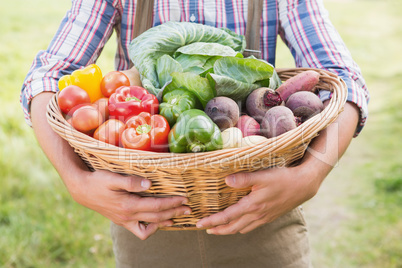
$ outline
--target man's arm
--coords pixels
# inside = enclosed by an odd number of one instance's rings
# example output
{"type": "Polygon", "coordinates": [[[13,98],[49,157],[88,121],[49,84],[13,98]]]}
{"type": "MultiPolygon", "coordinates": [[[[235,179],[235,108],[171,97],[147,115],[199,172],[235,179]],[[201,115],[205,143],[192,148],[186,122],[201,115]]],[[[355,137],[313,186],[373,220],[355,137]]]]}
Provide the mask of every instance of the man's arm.
{"type": "Polygon", "coordinates": [[[237,188],[252,187],[251,193],[244,197],[240,201],[221,212],[202,219],[197,223],[198,227],[210,228],[207,233],[223,235],[238,233],[246,233],[264,224],[272,221],[289,211],[295,208],[311,198],[316,194],[321,184],[348,147],[354,135],[359,119],[359,110],[353,103],[346,103],[345,108],[336,121],[320,132],[319,136],[314,139],[308,149],[300,165],[286,168],[275,168],[249,173],[240,173],[227,177],[226,182],[229,186],[237,188]]]}
{"type": "MultiPolygon", "coordinates": [[[[330,20],[329,13],[325,8],[323,1],[317,0],[307,0],[303,1],[291,0],[278,0],[278,5],[280,25],[279,32],[283,40],[290,50],[295,60],[296,67],[308,67],[328,70],[334,73],[344,80],[348,89],[347,100],[353,103],[359,108],[360,114],[360,119],[355,132],[355,136],[360,133],[366,121],[368,114],[368,107],[369,93],[363,76],[359,66],[353,59],[351,54],[346,45],[330,20]]],[[[323,101],[331,99],[331,95],[330,91],[320,90],[319,95],[323,101]]]]}
{"type": "Polygon", "coordinates": [[[183,197],[159,198],[144,198],[134,194],[131,192],[139,192],[147,190],[151,186],[151,182],[147,179],[134,176],[124,176],[106,171],[99,171],[91,172],[69,144],[52,130],[46,119],[46,107],[53,93],[45,92],[38,95],[32,100],[31,109],[31,115],[32,123],[35,135],[42,149],[59,174],[67,188],[73,199],[82,205],[94,210],[113,221],[115,223],[124,227],[141,239],[145,239],[157,231],[158,227],[168,226],[172,224],[171,218],[191,212],[190,208],[182,205],[188,200],[183,197]],[[142,221],[151,223],[147,225],[141,224],[142,221]]]}

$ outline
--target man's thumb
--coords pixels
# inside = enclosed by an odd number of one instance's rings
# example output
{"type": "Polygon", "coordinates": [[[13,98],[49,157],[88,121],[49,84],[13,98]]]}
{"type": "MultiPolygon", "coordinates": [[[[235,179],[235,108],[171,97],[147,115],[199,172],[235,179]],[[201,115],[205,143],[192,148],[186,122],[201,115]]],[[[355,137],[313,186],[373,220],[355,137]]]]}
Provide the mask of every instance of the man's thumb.
{"type": "Polygon", "coordinates": [[[251,176],[247,173],[238,173],[236,174],[232,174],[227,177],[226,177],[225,181],[228,186],[235,188],[245,188],[250,187],[254,184],[253,183],[251,176]]]}
{"type": "Polygon", "coordinates": [[[128,176],[124,178],[124,189],[130,192],[139,192],[147,190],[150,188],[152,183],[151,182],[149,179],[143,178],[136,176],[128,176]]]}

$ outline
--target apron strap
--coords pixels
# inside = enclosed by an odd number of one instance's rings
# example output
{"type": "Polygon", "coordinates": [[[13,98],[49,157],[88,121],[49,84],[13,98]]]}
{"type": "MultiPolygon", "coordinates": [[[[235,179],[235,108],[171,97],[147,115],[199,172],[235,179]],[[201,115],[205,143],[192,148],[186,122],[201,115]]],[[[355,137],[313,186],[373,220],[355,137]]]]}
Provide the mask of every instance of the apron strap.
{"type": "Polygon", "coordinates": [[[153,12],[154,0],[137,0],[136,3],[135,17],[134,24],[133,38],[137,37],[139,35],[152,27],[153,19],[153,12]]]}
{"type": "Polygon", "coordinates": [[[246,33],[245,35],[247,47],[243,53],[245,57],[253,55],[258,58],[262,57],[261,56],[260,43],[260,23],[262,14],[263,6],[263,0],[248,0],[248,13],[246,29],[246,33]]]}

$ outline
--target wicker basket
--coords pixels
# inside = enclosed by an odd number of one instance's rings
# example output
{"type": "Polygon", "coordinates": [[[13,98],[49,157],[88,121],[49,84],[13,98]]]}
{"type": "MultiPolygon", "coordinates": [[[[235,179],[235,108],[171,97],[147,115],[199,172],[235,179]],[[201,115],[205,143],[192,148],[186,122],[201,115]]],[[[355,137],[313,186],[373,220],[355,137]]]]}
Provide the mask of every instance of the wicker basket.
{"type": "MultiPolygon", "coordinates": [[[[165,230],[189,230],[196,229],[195,224],[199,219],[223,210],[249,193],[250,189],[236,189],[229,187],[225,184],[225,177],[231,174],[239,172],[250,172],[276,166],[288,166],[293,164],[302,157],[310,141],[323,129],[335,120],[343,109],[346,100],[347,90],[345,83],[334,74],[324,70],[314,69],[320,73],[320,81],[315,90],[328,90],[332,92],[332,97],[327,107],[320,113],[311,118],[298,127],[279,136],[250,147],[219,150],[210,152],[181,154],[169,153],[158,153],[121,148],[101,142],[77,131],[71,127],[64,118],[58,106],[56,94],[51,100],[47,109],[47,117],[52,129],[68,142],[88,165],[92,169],[103,169],[122,174],[129,174],[142,176],[152,180],[152,187],[140,195],[161,197],[175,195],[186,196],[189,200],[188,204],[192,210],[192,214],[178,217],[173,219],[174,223],[173,227],[166,227],[165,230]]],[[[294,68],[290,69],[277,69],[280,79],[285,80],[300,72],[309,70],[305,68],[294,68]]]]}

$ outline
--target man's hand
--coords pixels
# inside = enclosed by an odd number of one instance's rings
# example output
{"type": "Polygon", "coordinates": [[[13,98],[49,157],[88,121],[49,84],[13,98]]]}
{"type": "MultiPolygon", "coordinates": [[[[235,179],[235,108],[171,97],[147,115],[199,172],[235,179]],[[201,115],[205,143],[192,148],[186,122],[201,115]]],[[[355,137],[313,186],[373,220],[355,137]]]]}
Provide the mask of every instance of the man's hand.
{"type": "Polygon", "coordinates": [[[120,71],[123,73],[129,78],[130,84],[132,86],[138,86],[142,87],[142,83],[140,77],[140,75],[138,71],[135,66],[134,66],[129,69],[120,71]]]}
{"type": "Polygon", "coordinates": [[[147,190],[152,185],[149,180],[134,176],[125,176],[106,171],[99,171],[91,172],[69,144],[53,131],[47,121],[46,116],[46,107],[53,93],[45,92],[35,97],[32,101],[31,109],[32,113],[32,122],[34,131],[40,145],[50,161],[58,172],[72,197],[79,203],[89,208],[98,212],[111,220],[117,224],[125,227],[141,239],[145,239],[157,231],[158,227],[167,226],[172,224],[171,218],[177,216],[183,215],[191,212],[190,208],[182,205],[188,200],[184,197],[159,198],[141,197],[133,193],[147,190]],[[151,224],[145,225],[140,222],[148,222],[151,224]]]}
{"type": "Polygon", "coordinates": [[[283,168],[277,168],[249,173],[240,173],[232,175],[226,178],[226,182],[230,187],[241,188],[252,187],[251,192],[237,203],[229,207],[221,212],[210,216],[201,220],[197,223],[197,227],[211,228],[206,231],[211,234],[223,234],[246,233],[264,224],[272,221],[301,204],[315,195],[318,185],[312,187],[311,182],[308,178],[314,175],[305,170],[301,167],[283,168]],[[306,179],[299,179],[300,177],[306,179]]]}
{"type": "MultiPolygon", "coordinates": [[[[183,197],[156,198],[152,197],[141,197],[133,192],[141,192],[147,190],[151,185],[150,180],[134,176],[124,176],[106,171],[97,171],[93,172],[83,172],[78,179],[82,182],[77,187],[69,191],[75,201],[105,216],[116,224],[124,227],[141,239],[145,239],[157,231],[161,227],[170,226],[174,223],[171,218],[191,213],[191,208],[182,205],[187,202],[187,198],[183,197]],[[142,222],[148,222],[147,226],[142,222]]],[[[62,178],[65,180],[74,180],[72,179],[62,178]]]]}
{"type": "Polygon", "coordinates": [[[346,150],[355,132],[359,116],[357,107],[350,103],[346,103],[345,108],[336,121],[321,132],[319,136],[313,140],[299,166],[284,168],[275,168],[249,173],[239,173],[226,178],[226,183],[231,187],[240,188],[251,187],[251,192],[237,203],[218,213],[202,219],[197,222],[197,228],[209,228],[207,232],[213,234],[222,234],[246,233],[261,225],[272,221],[300,205],[314,196],[322,182],[346,150]]]}

